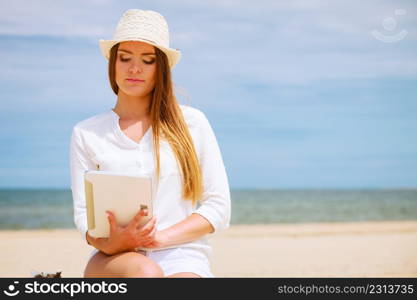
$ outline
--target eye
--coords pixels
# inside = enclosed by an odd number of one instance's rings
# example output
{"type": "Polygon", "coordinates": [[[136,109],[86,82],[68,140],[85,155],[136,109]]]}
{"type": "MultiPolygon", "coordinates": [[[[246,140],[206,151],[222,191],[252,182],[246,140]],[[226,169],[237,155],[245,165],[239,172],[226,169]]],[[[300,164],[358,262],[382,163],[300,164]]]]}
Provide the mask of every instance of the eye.
{"type": "MultiPolygon", "coordinates": [[[[142,61],[146,64],[153,64],[155,61],[155,59],[150,59],[152,60],[144,60],[142,61]]],[[[121,56],[119,57],[122,62],[125,62],[130,61],[130,58],[122,58],[121,56]]]]}

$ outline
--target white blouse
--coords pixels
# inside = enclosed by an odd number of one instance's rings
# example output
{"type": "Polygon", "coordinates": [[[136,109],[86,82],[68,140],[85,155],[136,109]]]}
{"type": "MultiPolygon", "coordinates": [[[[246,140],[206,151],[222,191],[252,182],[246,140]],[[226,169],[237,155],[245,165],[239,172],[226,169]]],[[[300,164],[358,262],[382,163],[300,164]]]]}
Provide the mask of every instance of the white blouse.
{"type": "MultiPolygon", "coordinates": [[[[144,174],[152,177],[153,187],[153,212],[157,219],[157,230],[162,230],[183,220],[193,213],[199,214],[209,221],[216,232],[229,228],[231,209],[230,191],[225,168],[220,150],[214,133],[206,117],[203,112],[190,106],[180,105],[186,122],[190,131],[201,167],[204,185],[203,195],[199,202],[197,207],[192,207],[191,200],[183,200],[182,195],[182,183],[180,171],[173,152],[168,142],[160,139],[160,181],[156,181],[156,162],[153,155],[152,126],[147,130],[139,143],[132,140],[122,131],[119,125],[119,117],[112,109],[79,122],[73,127],[70,146],[70,160],[71,182],[74,210],[74,221],[84,240],[87,230],[86,204],[84,186],[84,170],[100,170],[144,174]]],[[[211,249],[205,236],[197,240],[172,247],[191,247],[210,255],[211,249]]],[[[143,250],[152,251],[152,249],[138,248],[143,250]]]]}

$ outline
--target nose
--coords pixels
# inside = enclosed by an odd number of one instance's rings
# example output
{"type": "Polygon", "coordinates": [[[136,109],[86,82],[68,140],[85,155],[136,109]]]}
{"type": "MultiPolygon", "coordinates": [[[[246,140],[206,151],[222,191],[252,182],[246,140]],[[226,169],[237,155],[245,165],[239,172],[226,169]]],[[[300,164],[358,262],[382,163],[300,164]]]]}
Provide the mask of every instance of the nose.
{"type": "Polygon", "coordinates": [[[130,65],[129,70],[130,73],[142,72],[141,66],[138,64],[134,62],[130,65]]]}

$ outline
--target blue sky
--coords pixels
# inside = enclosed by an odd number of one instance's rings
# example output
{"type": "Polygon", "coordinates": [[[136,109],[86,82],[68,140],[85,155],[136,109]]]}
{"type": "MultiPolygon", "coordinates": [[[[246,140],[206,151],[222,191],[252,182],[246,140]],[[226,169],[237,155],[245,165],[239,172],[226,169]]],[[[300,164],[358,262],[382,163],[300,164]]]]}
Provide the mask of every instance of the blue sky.
{"type": "Polygon", "coordinates": [[[114,107],[116,99],[107,81],[107,62],[100,54],[97,40],[111,38],[118,20],[126,9],[135,8],[156,10],[167,18],[171,33],[171,46],[182,51],[182,59],[174,69],[175,88],[180,102],[199,108],[206,114],[217,136],[232,188],[384,188],[417,186],[417,4],[413,1],[229,1],[20,1],[0,0],[0,99],[2,106],[0,113],[0,187],[40,187],[70,188],[68,155],[71,130],[76,122],[114,107]],[[373,29],[386,36],[393,36],[406,29],[406,36],[395,43],[386,43],[372,36],[373,29]]]}

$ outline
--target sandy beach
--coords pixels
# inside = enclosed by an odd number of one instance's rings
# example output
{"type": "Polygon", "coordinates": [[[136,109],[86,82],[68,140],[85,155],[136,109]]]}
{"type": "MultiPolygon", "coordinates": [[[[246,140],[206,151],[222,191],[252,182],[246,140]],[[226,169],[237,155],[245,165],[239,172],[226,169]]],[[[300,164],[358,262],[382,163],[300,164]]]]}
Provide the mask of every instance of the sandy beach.
{"type": "MultiPolygon", "coordinates": [[[[211,236],[209,240],[213,248],[213,255],[211,259],[213,273],[218,277],[417,277],[417,221],[388,222],[323,223],[307,224],[251,225],[233,225],[227,230],[211,236]]],[[[31,277],[31,270],[46,271],[62,271],[62,277],[82,277],[84,267],[92,248],[84,242],[78,232],[74,229],[34,230],[0,231],[0,277],[31,277]]]]}

